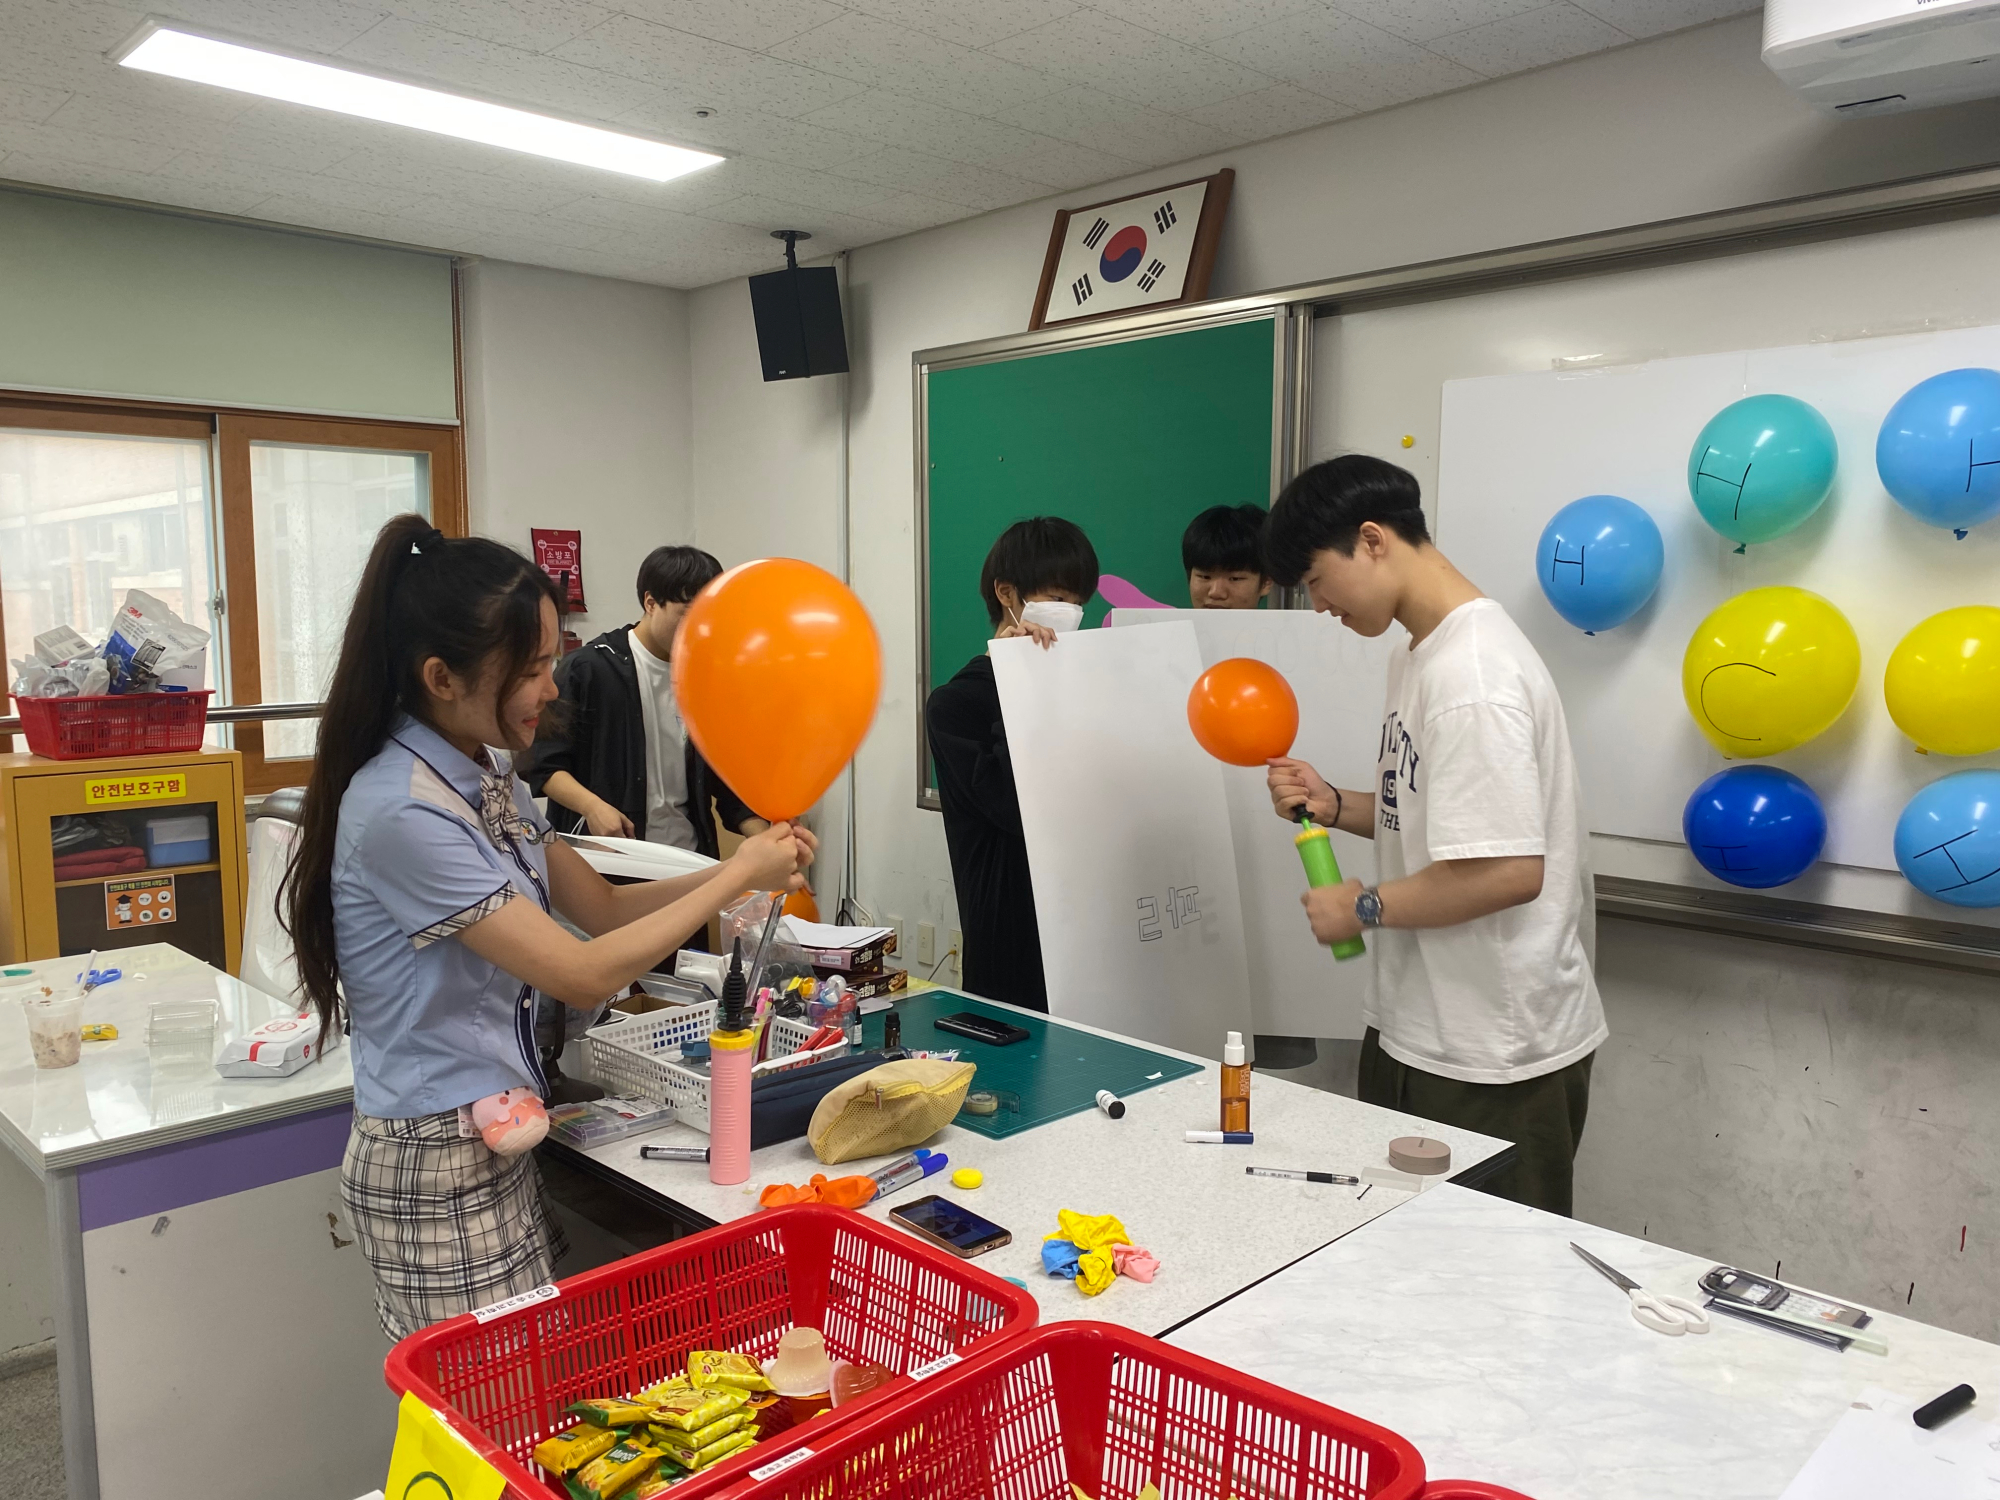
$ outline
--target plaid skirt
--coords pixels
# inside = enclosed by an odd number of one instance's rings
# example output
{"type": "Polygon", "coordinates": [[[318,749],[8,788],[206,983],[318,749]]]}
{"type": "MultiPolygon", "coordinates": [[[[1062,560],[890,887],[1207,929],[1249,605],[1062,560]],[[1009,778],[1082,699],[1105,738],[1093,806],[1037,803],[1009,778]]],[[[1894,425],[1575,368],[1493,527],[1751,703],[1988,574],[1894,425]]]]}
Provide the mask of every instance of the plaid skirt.
{"type": "Polygon", "coordinates": [[[567,1241],[545,1206],[540,1172],[531,1152],[502,1158],[478,1139],[459,1136],[457,1111],[410,1119],[387,1119],[355,1114],[341,1170],[341,1198],[374,1277],[377,1310],[384,1332],[397,1341],[436,1322],[536,1288],[550,1280],[555,1261],[568,1251],[567,1241]]]}

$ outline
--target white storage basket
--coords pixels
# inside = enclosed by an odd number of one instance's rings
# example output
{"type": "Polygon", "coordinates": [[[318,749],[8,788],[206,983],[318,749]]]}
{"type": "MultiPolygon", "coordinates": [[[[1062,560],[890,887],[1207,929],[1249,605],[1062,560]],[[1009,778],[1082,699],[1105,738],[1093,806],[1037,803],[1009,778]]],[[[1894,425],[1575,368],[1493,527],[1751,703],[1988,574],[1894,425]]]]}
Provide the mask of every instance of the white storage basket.
{"type": "MultiPolygon", "coordinates": [[[[595,1027],[584,1037],[586,1065],[591,1079],[616,1095],[638,1094],[673,1106],[676,1121],[707,1133],[709,1126],[709,1081],[706,1075],[665,1057],[690,1042],[704,1041],[714,1030],[719,1002],[708,1002],[623,1018],[595,1027]]],[[[768,1059],[795,1054],[818,1028],[806,1022],[778,1016],[771,1021],[768,1059]]],[[[844,1048],[831,1048],[817,1056],[839,1056],[844,1048]]]]}

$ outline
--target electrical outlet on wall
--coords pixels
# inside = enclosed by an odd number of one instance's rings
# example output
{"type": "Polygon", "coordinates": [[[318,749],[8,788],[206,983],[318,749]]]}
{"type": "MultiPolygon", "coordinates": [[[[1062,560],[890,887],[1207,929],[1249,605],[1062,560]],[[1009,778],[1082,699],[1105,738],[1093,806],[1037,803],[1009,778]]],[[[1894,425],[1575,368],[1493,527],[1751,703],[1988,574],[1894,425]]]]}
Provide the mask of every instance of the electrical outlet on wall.
{"type": "Polygon", "coordinates": [[[891,914],[885,918],[885,924],[893,930],[895,941],[895,954],[907,966],[909,956],[907,946],[907,937],[904,918],[898,915],[891,914]]]}
{"type": "Polygon", "coordinates": [[[916,959],[919,964],[928,967],[936,963],[935,942],[935,926],[929,922],[920,922],[917,927],[917,944],[916,959]]]}
{"type": "Polygon", "coordinates": [[[962,930],[952,929],[949,934],[949,961],[946,967],[946,976],[954,985],[960,981],[963,958],[963,939],[962,930]]]}

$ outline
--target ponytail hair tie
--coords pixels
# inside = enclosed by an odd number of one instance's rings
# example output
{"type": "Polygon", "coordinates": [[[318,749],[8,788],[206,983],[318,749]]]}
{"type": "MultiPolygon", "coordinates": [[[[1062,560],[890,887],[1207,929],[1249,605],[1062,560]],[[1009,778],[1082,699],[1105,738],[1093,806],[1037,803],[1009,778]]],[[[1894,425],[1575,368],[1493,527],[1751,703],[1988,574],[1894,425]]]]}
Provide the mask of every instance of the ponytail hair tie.
{"type": "Polygon", "coordinates": [[[433,549],[441,545],[447,539],[439,529],[433,527],[413,542],[412,553],[419,555],[429,555],[433,549]]]}

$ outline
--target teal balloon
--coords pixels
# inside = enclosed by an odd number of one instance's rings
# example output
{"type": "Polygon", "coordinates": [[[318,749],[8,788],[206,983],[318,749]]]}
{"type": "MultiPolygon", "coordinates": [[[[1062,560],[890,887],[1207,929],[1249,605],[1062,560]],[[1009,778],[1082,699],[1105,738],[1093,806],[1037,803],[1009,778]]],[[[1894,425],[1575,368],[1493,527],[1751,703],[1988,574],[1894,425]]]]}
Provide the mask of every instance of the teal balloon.
{"type": "Polygon", "coordinates": [[[1838,461],[1837,441],[1829,424],[1815,408],[1792,396],[1768,394],[1738,400],[1715,415],[1703,428],[1690,453],[1687,474],[1690,493],[1705,521],[1724,537],[1742,544],[1766,542],[1793,530],[1816,512],[1831,490],[1838,461]]]}

